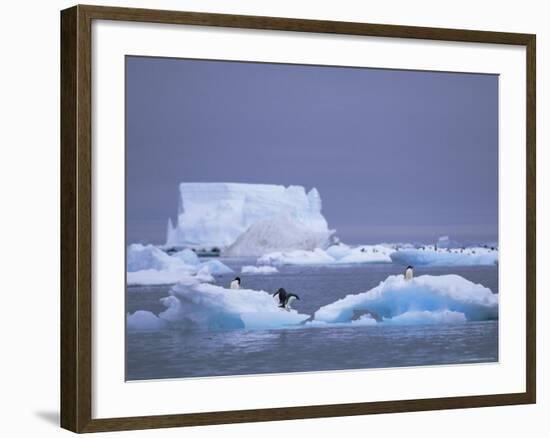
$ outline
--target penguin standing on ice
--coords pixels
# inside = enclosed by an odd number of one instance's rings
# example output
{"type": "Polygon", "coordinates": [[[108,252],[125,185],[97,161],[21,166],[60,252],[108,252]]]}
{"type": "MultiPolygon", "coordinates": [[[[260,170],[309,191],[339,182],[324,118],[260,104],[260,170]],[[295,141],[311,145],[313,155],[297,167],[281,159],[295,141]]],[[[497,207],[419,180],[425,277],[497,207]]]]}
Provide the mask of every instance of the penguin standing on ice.
{"type": "Polygon", "coordinates": [[[412,266],[409,265],[405,270],[404,275],[405,280],[408,281],[412,280],[414,275],[414,271],[412,266]]]}
{"type": "Polygon", "coordinates": [[[240,277],[236,277],[233,281],[231,281],[230,285],[230,289],[240,289],[241,281],[240,277]]]}
{"type": "Polygon", "coordinates": [[[290,306],[293,301],[297,299],[298,300],[300,299],[297,294],[289,293],[283,288],[279,288],[273,295],[274,296],[278,296],[279,302],[279,307],[284,309],[288,311],[291,310],[291,306],[290,306]]]}

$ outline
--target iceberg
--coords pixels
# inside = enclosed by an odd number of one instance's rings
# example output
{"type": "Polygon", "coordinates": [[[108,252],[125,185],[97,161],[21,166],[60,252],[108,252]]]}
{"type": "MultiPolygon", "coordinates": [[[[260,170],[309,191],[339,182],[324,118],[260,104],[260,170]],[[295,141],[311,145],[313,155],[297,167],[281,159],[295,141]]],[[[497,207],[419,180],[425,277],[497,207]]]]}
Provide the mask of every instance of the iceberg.
{"type": "Polygon", "coordinates": [[[359,319],[375,319],[383,323],[406,324],[444,323],[455,323],[469,321],[481,321],[498,319],[498,295],[482,285],[473,283],[457,275],[446,275],[438,276],[424,275],[406,281],[402,275],[390,276],[376,287],[366,292],[348,296],[322,307],[315,312],[312,322],[337,323],[352,323],[359,319]]]}
{"type": "Polygon", "coordinates": [[[196,266],[196,265],[200,264],[200,262],[199,258],[195,252],[189,249],[184,249],[175,253],[171,256],[183,261],[184,263],[188,265],[192,265],[196,266]]]}
{"type": "MultiPolygon", "coordinates": [[[[179,188],[179,203],[177,221],[175,225],[169,219],[168,224],[166,245],[170,247],[209,248],[225,249],[235,243],[237,239],[257,222],[275,220],[273,231],[277,231],[277,221],[291,221],[295,227],[301,229],[305,228],[321,237],[328,239],[331,234],[326,221],[321,212],[321,198],[315,187],[307,194],[303,186],[293,186],[285,187],[280,185],[231,183],[180,183],[179,188]]],[[[241,254],[255,245],[249,240],[258,234],[266,236],[261,227],[257,227],[245,241],[240,249],[232,249],[241,254]]],[[[273,236],[267,236],[271,241],[275,241],[273,236]]]]}
{"type": "Polygon", "coordinates": [[[131,286],[138,285],[158,285],[173,284],[191,279],[197,280],[201,282],[210,282],[214,281],[213,275],[229,274],[234,271],[218,260],[211,260],[201,263],[197,255],[192,251],[187,249],[170,255],[152,245],[132,244],[127,247],[127,285],[131,286]]]}
{"type": "Polygon", "coordinates": [[[201,264],[198,272],[200,273],[212,275],[221,275],[230,274],[234,272],[234,271],[223,263],[218,260],[210,260],[201,264]]]}
{"type": "Polygon", "coordinates": [[[242,234],[238,237],[234,243],[224,250],[223,255],[231,257],[258,256],[268,253],[280,251],[303,250],[313,250],[318,247],[325,247],[329,245],[332,232],[328,230],[320,230],[312,229],[307,225],[289,215],[281,215],[270,219],[261,220],[253,224],[242,234]]]}
{"type": "Polygon", "coordinates": [[[384,321],[385,323],[403,325],[409,325],[413,324],[417,325],[422,324],[454,324],[463,323],[467,321],[465,314],[460,312],[446,310],[436,311],[429,311],[425,310],[423,311],[409,311],[384,321]]]}
{"type": "Polygon", "coordinates": [[[407,249],[394,252],[390,255],[391,259],[394,263],[402,265],[423,266],[461,266],[484,265],[494,265],[498,264],[498,250],[489,248],[478,247],[464,248],[452,248],[442,249],[430,247],[415,249],[407,249]]]}
{"type": "Polygon", "coordinates": [[[133,272],[127,272],[127,286],[147,286],[170,285],[183,281],[194,280],[202,282],[214,282],[215,280],[213,276],[206,270],[200,270],[196,272],[196,270],[191,268],[186,268],[173,271],[167,270],[145,270],[133,272]]]}
{"type": "Polygon", "coordinates": [[[241,273],[244,274],[274,274],[279,272],[277,268],[276,267],[268,266],[243,266],[241,269],[241,273]]]}
{"type": "Polygon", "coordinates": [[[142,310],[138,310],[132,314],[127,315],[126,325],[128,330],[133,332],[142,331],[156,331],[165,329],[167,327],[167,323],[153,313],[149,311],[142,310]]]}
{"type": "Polygon", "coordinates": [[[395,250],[391,247],[383,245],[363,245],[352,248],[342,244],[341,245],[329,247],[326,251],[328,255],[329,255],[335,259],[336,263],[344,264],[365,263],[391,263],[391,259],[390,256],[395,250]]]}
{"type": "Polygon", "coordinates": [[[297,250],[285,252],[275,252],[266,254],[257,259],[257,263],[261,265],[317,265],[330,264],[334,262],[333,258],[329,256],[326,252],[319,248],[312,251],[302,250],[297,250]]]}
{"type": "Polygon", "coordinates": [[[127,247],[126,258],[127,272],[133,272],[145,270],[174,270],[186,267],[186,263],[179,258],[170,256],[160,249],[152,245],[132,244],[127,247]]]}
{"type": "Polygon", "coordinates": [[[170,328],[186,330],[273,329],[305,327],[318,327],[350,325],[355,326],[429,324],[458,324],[470,321],[498,320],[498,296],[482,285],[473,283],[457,275],[430,276],[426,275],[407,280],[401,275],[390,276],[376,287],[366,292],[348,296],[320,308],[311,317],[293,309],[289,311],[279,308],[277,300],[267,292],[248,289],[233,290],[202,282],[200,278],[189,276],[170,288],[170,295],[160,300],[166,309],[157,316],[151,312],[142,310],[127,315],[127,326],[130,331],[149,331],[170,328]]]}
{"type": "Polygon", "coordinates": [[[391,254],[395,251],[393,248],[382,245],[363,245],[353,248],[343,244],[329,246],[326,250],[319,248],[309,251],[305,250],[283,251],[272,252],[265,254],[258,259],[258,264],[267,265],[342,265],[368,263],[392,263],[391,254]]]}
{"type": "Polygon", "coordinates": [[[159,314],[159,319],[176,328],[187,330],[265,329],[283,328],[302,324],[308,319],[310,315],[301,314],[294,310],[289,311],[279,308],[277,300],[268,292],[245,289],[232,290],[209,284],[190,281],[176,284],[170,291],[170,295],[160,300],[167,309],[159,314]]]}

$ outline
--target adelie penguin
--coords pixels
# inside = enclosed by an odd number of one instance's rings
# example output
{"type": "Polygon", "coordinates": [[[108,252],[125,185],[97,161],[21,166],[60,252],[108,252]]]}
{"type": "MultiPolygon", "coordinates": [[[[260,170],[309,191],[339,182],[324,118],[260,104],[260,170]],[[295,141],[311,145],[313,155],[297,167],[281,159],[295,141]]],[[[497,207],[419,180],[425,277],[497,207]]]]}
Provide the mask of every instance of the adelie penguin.
{"type": "Polygon", "coordinates": [[[241,281],[240,277],[236,277],[233,281],[231,281],[230,285],[230,289],[240,289],[241,281]]]}
{"type": "Polygon", "coordinates": [[[298,300],[300,299],[297,294],[289,293],[283,288],[279,288],[273,295],[274,296],[278,296],[279,302],[279,307],[284,309],[287,310],[291,310],[291,306],[290,306],[293,301],[297,299],[298,300]]]}
{"type": "Polygon", "coordinates": [[[404,272],[404,279],[408,281],[412,280],[414,275],[414,271],[412,266],[408,265],[404,272]]]}

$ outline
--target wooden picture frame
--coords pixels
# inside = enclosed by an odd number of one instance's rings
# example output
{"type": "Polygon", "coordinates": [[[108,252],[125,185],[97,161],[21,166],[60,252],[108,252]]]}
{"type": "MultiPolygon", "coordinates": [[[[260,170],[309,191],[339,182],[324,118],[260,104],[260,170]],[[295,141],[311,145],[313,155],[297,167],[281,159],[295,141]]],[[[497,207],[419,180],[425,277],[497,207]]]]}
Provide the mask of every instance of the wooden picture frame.
{"type": "Polygon", "coordinates": [[[536,403],[536,199],[536,163],[535,140],[536,81],[535,77],[536,35],[527,34],[326,21],[282,18],[89,6],[76,6],[61,12],[61,426],[75,432],[90,432],[295,419],[373,414],[536,403]],[[302,32],[484,43],[525,46],[526,50],[526,131],[527,175],[526,295],[527,314],[526,325],[526,391],[521,393],[325,405],[184,414],[98,419],[92,418],[92,233],[92,156],[91,152],[92,112],[91,72],[92,68],[91,32],[93,20],[108,20],[302,32]]]}

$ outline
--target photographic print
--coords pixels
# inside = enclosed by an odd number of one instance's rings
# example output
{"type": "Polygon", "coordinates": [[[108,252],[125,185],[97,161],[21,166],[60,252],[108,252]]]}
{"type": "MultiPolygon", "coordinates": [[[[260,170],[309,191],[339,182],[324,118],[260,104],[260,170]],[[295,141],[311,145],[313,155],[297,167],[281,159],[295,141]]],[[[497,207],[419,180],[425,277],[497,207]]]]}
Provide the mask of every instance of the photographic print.
{"type": "Polygon", "coordinates": [[[490,74],[380,69],[374,68],[127,56],[125,60],[126,104],[126,380],[138,380],[310,372],[499,362],[499,234],[498,75],[490,74]]]}

